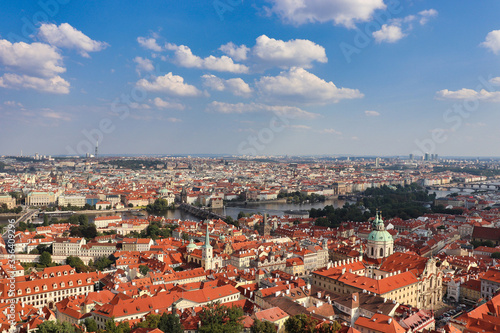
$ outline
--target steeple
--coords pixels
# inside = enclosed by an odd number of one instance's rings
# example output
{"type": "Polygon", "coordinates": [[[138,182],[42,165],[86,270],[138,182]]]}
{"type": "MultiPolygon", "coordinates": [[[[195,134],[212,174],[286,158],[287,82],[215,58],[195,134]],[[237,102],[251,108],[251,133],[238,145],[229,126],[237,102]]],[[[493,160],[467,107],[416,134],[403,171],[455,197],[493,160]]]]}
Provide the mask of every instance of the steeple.
{"type": "Polygon", "coordinates": [[[204,248],[212,248],[211,244],[210,246],[209,230],[209,226],[207,222],[206,233],[204,248]]]}

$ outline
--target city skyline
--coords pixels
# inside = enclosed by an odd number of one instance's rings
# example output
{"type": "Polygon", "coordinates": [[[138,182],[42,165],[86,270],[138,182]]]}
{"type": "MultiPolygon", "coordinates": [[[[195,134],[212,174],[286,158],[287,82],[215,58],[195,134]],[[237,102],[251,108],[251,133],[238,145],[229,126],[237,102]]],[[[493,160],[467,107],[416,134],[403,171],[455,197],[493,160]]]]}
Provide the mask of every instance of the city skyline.
{"type": "Polygon", "coordinates": [[[3,5],[5,16],[0,24],[0,155],[33,155],[37,152],[48,155],[92,155],[98,139],[100,155],[141,154],[175,155],[179,154],[381,156],[438,154],[442,156],[500,156],[496,126],[500,120],[496,109],[500,100],[500,27],[496,17],[500,4],[494,3],[365,0],[356,2],[314,0],[305,2],[278,0],[244,2],[219,0],[204,2],[150,2],[139,5],[102,3],[97,4],[53,0],[31,4],[9,3],[3,5]]]}

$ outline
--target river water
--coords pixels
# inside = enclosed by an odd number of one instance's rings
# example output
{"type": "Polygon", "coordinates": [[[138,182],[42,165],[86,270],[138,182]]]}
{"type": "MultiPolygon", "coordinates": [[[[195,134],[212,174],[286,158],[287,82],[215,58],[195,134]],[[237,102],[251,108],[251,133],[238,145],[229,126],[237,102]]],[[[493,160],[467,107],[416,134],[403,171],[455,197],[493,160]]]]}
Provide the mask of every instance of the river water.
{"type": "MultiPolygon", "coordinates": [[[[266,213],[270,215],[276,215],[280,216],[284,215],[284,211],[291,210],[309,210],[312,208],[322,208],[327,205],[333,205],[335,209],[341,207],[345,204],[345,200],[329,199],[324,202],[316,203],[295,204],[281,203],[250,203],[246,205],[242,204],[237,206],[226,207],[225,212],[226,215],[236,219],[240,211],[247,213],[266,213]]],[[[180,209],[177,209],[173,211],[168,211],[164,214],[165,218],[197,221],[201,219],[180,209]]],[[[437,198],[444,197],[452,193],[469,194],[478,189],[463,189],[462,191],[458,189],[452,189],[445,191],[429,191],[429,194],[436,193],[437,198]]],[[[123,219],[136,218],[136,216],[129,214],[123,214],[123,219]]],[[[7,224],[7,219],[0,218],[0,224],[7,224]]],[[[218,213],[225,213],[222,209],[215,211],[218,213]]],[[[95,216],[89,216],[89,220],[93,220],[95,216]]],[[[113,215],[111,214],[101,214],[104,215],[113,215]]],[[[500,184],[500,183],[490,183],[493,184],[500,184]]]]}

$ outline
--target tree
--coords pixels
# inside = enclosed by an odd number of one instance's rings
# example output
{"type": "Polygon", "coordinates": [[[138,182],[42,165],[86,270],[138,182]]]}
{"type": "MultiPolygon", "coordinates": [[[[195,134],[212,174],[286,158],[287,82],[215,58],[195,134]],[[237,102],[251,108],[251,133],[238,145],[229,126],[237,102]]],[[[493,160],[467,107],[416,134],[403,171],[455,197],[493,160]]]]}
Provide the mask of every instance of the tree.
{"type": "Polygon", "coordinates": [[[303,333],[301,332],[313,333],[314,331],[314,326],[315,326],[311,318],[307,316],[304,314],[300,314],[288,318],[285,322],[285,329],[287,333],[303,333]]]}
{"type": "Polygon", "coordinates": [[[74,333],[76,332],[75,327],[68,322],[50,321],[43,321],[37,328],[37,333],[74,333]]]}
{"type": "Polygon", "coordinates": [[[48,215],[44,214],[43,226],[49,226],[49,220],[48,215]]]}
{"type": "Polygon", "coordinates": [[[198,330],[199,333],[210,333],[214,332],[229,333],[239,333],[243,329],[243,325],[240,320],[243,315],[243,311],[241,307],[233,307],[229,308],[219,303],[221,302],[214,302],[216,303],[211,303],[204,307],[200,313],[201,326],[198,330]]]}
{"type": "Polygon", "coordinates": [[[316,331],[316,333],[337,333],[342,327],[337,321],[333,321],[335,322],[329,324],[325,323],[319,327],[316,331]]]}
{"type": "Polygon", "coordinates": [[[66,264],[67,264],[74,268],[78,273],[88,271],[88,268],[80,258],[76,256],[68,256],[66,259],[66,264]]]}
{"type": "Polygon", "coordinates": [[[168,314],[164,312],[161,317],[158,325],[158,329],[162,330],[165,333],[182,333],[185,331],[184,330],[181,324],[178,316],[174,314],[168,314]]]}
{"type": "Polygon", "coordinates": [[[98,331],[98,327],[96,322],[95,320],[91,318],[87,318],[84,323],[86,327],[88,332],[96,332],[98,331]]]}
{"type": "Polygon", "coordinates": [[[149,267],[145,265],[140,265],[139,268],[139,270],[142,275],[146,275],[149,271],[149,267]]]}
{"type": "Polygon", "coordinates": [[[48,266],[52,264],[52,260],[51,255],[49,252],[44,252],[40,255],[39,260],[39,262],[40,264],[48,267],[48,266]]]}
{"type": "Polygon", "coordinates": [[[250,328],[250,332],[253,333],[275,333],[276,331],[276,326],[272,323],[268,321],[261,321],[257,319],[256,319],[250,328]]]}
{"type": "Polygon", "coordinates": [[[495,252],[491,254],[491,258],[496,259],[500,259],[500,252],[495,252]]]}

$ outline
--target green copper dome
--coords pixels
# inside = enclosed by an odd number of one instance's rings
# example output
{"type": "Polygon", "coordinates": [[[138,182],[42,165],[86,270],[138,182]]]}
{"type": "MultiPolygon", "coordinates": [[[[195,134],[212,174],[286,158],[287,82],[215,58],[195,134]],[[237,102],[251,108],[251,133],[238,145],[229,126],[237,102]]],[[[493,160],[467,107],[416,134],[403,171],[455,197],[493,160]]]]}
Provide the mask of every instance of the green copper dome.
{"type": "Polygon", "coordinates": [[[369,240],[373,241],[388,242],[393,242],[393,240],[392,236],[388,231],[384,230],[382,231],[378,230],[374,230],[369,234],[368,239],[369,240]]]}
{"type": "Polygon", "coordinates": [[[378,211],[377,210],[376,216],[372,224],[373,229],[369,235],[367,239],[371,241],[384,242],[393,242],[393,238],[389,232],[385,230],[385,226],[383,221],[378,211]]]}
{"type": "Polygon", "coordinates": [[[197,246],[193,241],[193,239],[191,239],[189,244],[187,245],[187,249],[196,249],[197,247],[197,246]]]}

